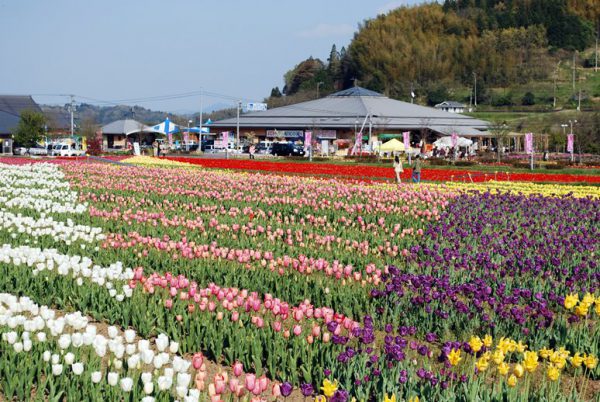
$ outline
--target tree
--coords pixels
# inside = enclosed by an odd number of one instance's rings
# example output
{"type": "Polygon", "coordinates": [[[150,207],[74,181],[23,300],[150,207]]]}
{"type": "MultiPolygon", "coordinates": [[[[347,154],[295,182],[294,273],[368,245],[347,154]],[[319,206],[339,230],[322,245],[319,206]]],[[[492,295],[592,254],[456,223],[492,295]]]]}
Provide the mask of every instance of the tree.
{"type": "Polygon", "coordinates": [[[282,97],[282,94],[278,86],[275,86],[271,91],[270,97],[278,98],[282,97]]]}
{"type": "Polygon", "coordinates": [[[527,91],[521,100],[522,105],[528,106],[535,105],[535,96],[532,92],[528,92],[527,91]]]}
{"type": "Polygon", "coordinates": [[[81,125],[81,129],[80,133],[82,137],[86,139],[87,149],[87,153],[90,155],[100,155],[102,152],[102,137],[97,135],[97,131],[98,127],[94,119],[88,117],[83,120],[81,125]]]}
{"type": "Polygon", "coordinates": [[[505,142],[508,143],[509,135],[510,132],[508,127],[505,122],[494,122],[494,124],[488,128],[490,132],[492,137],[496,139],[497,147],[497,154],[498,162],[501,162],[501,152],[503,145],[504,147],[505,142]]]}
{"type": "Polygon", "coordinates": [[[443,83],[439,82],[429,86],[426,90],[427,96],[427,102],[429,106],[433,106],[442,102],[448,99],[449,95],[447,87],[443,83]]]}
{"type": "Polygon", "coordinates": [[[21,112],[19,123],[13,135],[14,142],[21,146],[29,148],[34,146],[45,134],[45,125],[46,121],[45,117],[42,113],[30,110],[26,110],[21,112]]]}
{"type": "Polygon", "coordinates": [[[328,59],[328,65],[327,69],[332,81],[337,82],[341,77],[341,57],[336,48],[336,45],[334,44],[331,49],[329,58],[328,59]]]}

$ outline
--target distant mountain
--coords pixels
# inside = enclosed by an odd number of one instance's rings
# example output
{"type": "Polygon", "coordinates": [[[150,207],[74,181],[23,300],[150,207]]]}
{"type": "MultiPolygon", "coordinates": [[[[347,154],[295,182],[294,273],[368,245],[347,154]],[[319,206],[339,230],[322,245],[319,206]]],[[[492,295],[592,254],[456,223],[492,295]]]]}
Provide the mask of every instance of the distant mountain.
{"type": "MultiPolygon", "coordinates": [[[[84,121],[91,121],[96,124],[100,125],[104,125],[114,121],[127,118],[134,119],[146,124],[154,124],[163,120],[168,116],[171,120],[182,123],[186,118],[182,116],[167,112],[159,111],[155,111],[138,106],[119,105],[117,106],[99,106],[83,103],[77,106],[75,114],[75,118],[77,126],[84,121]]],[[[68,105],[61,106],[53,105],[41,105],[42,109],[51,113],[62,114],[68,114],[68,105]]]]}

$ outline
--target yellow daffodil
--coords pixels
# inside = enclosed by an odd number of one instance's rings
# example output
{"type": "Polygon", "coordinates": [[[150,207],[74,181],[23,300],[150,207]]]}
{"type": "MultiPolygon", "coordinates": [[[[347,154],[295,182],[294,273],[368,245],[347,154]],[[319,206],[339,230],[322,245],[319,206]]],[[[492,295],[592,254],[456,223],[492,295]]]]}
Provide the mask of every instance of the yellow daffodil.
{"type": "Polygon", "coordinates": [[[547,376],[551,381],[555,381],[558,380],[560,374],[560,370],[555,366],[551,364],[551,365],[548,366],[547,372],[547,376]]]}
{"type": "Polygon", "coordinates": [[[600,315],[600,297],[598,298],[597,298],[595,303],[594,306],[595,313],[598,315],[600,315]]]}
{"type": "Polygon", "coordinates": [[[584,359],[584,363],[588,369],[591,369],[589,370],[596,368],[596,367],[598,363],[598,359],[596,356],[592,355],[586,355],[584,359]]]}
{"type": "Polygon", "coordinates": [[[507,338],[502,337],[498,343],[497,348],[499,350],[505,355],[509,352],[510,348],[510,340],[506,339],[507,338]]]}
{"type": "Polygon", "coordinates": [[[524,374],[525,371],[523,366],[519,363],[518,363],[514,366],[513,371],[514,375],[515,375],[519,378],[521,378],[524,374]]]}
{"type": "Polygon", "coordinates": [[[574,311],[577,316],[582,317],[586,316],[588,313],[589,307],[588,305],[581,302],[575,307],[574,311]]]}
{"type": "Polygon", "coordinates": [[[504,361],[505,355],[503,351],[498,349],[493,353],[492,358],[495,364],[499,365],[500,364],[504,361]]]}
{"type": "Polygon", "coordinates": [[[539,352],[540,357],[547,359],[552,355],[553,351],[552,349],[541,348],[539,352]]]}
{"type": "Polygon", "coordinates": [[[531,373],[535,371],[539,365],[538,360],[538,355],[536,352],[532,351],[525,351],[524,356],[523,365],[525,369],[526,370],[531,373]]]}
{"type": "Polygon", "coordinates": [[[517,382],[517,377],[513,374],[511,375],[510,375],[507,381],[507,385],[510,387],[512,387],[516,386],[517,382]]]}
{"type": "Polygon", "coordinates": [[[452,349],[450,353],[448,355],[448,360],[452,366],[456,366],[462,359],[461,357],[461,353],[460,349],[452,349]]]}
{"type": "Polygon", "coordinates": [[[579,352],[577,352],[571,359],[571,365],[577,368],[581,366],[584,361],[585,358],[581,356],[579,352]]]}
{"type": "Polygon", "coordinates": [[[502,375],[507,375],[510,370],[510,365],[505,362],[501,362],[498,366],[497,371],[502,375]]]}
{"type": "Polygon", "coordinates": [[[475,366],[479,372],[481,372],[486,371],[489,366],[489,360],[485,358],[481,357],[483,358],[478,359],[475,365],[475,366]]]}
{"type": "Polygon", "coordinates": [[[335,392],[338,388],[338,383],[337,381],[331,382],[330,380],[326,379],[323,382],[321,389],[326,397],[331,397],[335,392]]]}
{"type": "Polygon", "coordinates": [[[525,343],[524,345],[520,340],[516,345],[516,351],[520,353],[524,353],[525,351],[528,347],[525,343]]]}
{"type": "Polygon", "coordinates": [[[581,303],[587,305],[588,307],[592,305],[594,303],[595,299],[595,298],[591,293],[587,292],[584,296],[581,301],[581,303]]]}
{"type": "Polygon", "coordinates": [[[472,350],[476,353],[480,351],[483,345],[483,343],[481,339],[477,336],[472,336],[469,341],[469,344],[472,350]]]}
{"type": "Polygon", "coordinates": [[[564,368],[566,364],[566,356],[558,351],[556,351],[551,355],[550,360],[553,364],[555,366],[560,369],[564,368]]]}
{"type": "Polygon", "coordinates": [[[387,393],[386,393],[384,398],[384,402],[396,402],[396,395],[394,394],[393,393],[391,397],[388,397],[387,393]]]}
{"type": "Polygon", "coordinates": [[[515,352],[517,349],[517,342],[511,339],[509,341],[509,352],[515,352]]]}
{"type": "Polygon", "coordinates": [[[483,344],[488,348],[490,348],[492,346],[493,340],[492,336],[488,334],[486,334],[483,339],[483,344]]]}
{"type": "Polygon", "coordinates": [[[415,396],[411,398],[407,401],[410,402],[420,402],[420,400],[418,396],[415,396]]]}
{"type": "Polygon", "coordinates": [[[578,302],[579,300],[579,296],[576,294],[570,294],[565,297],[564,304],[565,308],[569,309],[569,310],[573,308],[578,302]]]}

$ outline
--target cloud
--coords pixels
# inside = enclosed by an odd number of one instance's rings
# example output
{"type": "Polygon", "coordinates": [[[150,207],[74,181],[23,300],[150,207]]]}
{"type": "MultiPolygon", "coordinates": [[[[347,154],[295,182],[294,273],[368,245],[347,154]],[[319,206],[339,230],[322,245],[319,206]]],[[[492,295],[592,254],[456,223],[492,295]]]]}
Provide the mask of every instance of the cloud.
{"type": "Polygon", "coordinates": [[[383,5],[377,9],[377,14],[385,14],[390,11],[394,9],[403,6],[405,6],[409,3],[405,0],[394,0],[396,1],[391,1],[383,5]]]}
{"type": "Polygon", "coordinates": [[[346,36],[354,33],[355,29],[349,24],[327,24],[321,23],[307,30],[301,31],[297,34],[299,37],[308,38],[320,38],[327,37],[346,36]]]}

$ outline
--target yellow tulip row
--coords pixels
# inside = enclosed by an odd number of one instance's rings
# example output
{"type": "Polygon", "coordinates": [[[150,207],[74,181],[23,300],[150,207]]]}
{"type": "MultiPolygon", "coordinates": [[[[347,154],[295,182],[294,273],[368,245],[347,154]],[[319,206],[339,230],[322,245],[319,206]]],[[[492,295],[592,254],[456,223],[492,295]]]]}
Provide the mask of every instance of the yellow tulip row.
{"type": "MultiPolygon", "coordinates": [[[[546,360],[546,374],[551,381],[555,381],[559,378],[560,372],[569,361],[574,368],[578,368],[583,365],[589,370],[595,369],[598,363],[598,357],[591,354],[582,354],[578,352],[571,356],[571,352],[562,347],[556,350],[544,348],[538,351],[527,351],[528,346],[520,341],[518,342],[509,338],[501,338],[493,349],[493,339],[489,334],[482,339],[477,336],[472,336],[468,342],[472,350],[477,354],[485,345],[488,349],[475,362],[475,366],[479,372],[485,372],[489,367],[491,362],[495,363],[499,374],[505,376],[512,372],[507,381],[508,386],[515,386],[518,378],[522,377],[526,372],[533,373],[539,367],[540,358],[546,360]],[[504,361],[507,354],[516,352],[523,355],[522,361],[511,366],[504,361]]],[[[452,349],[447,357],[450,364],[455,367],[462,359],[460,349],[452,349]]]]}
{"type": "Polygon", "coordinates": [[[465,191],[478,191],[483,192],[487,191],[505,193],[512,193],[516,194],[521,193],[526,195],[533,194],[539,194],[545,196],[561,196],[571,194],[575,197],[580,198],[590,197],[595,198],[600,198],[600,186],[576,186],[564,184],[543,184],[524,182],[511,182],[489,181],[488,182],[476,183],[452,182],[448,182],[442,185],[452,190],[465,191]]]}
{"type": "Polygon", "coordinates": [[[564,307],[569,310],[574,309],[575,314],[580,317],[584,317],[588,315],[590,307],[594,306],[594,310],[596,314],[600,316],[600,296],[596,297],[589,292],[584,295],[580,301],[578,294],[574,293],[567,295],[564,300],[564,307]]]}
{"type": "Polygon", "coordinates": [[[127,158],[122,161],[123,162],[141,166],[162,167],[194,167],[194,165],[188,163],[173,161],[165,159],[156,158],[148,156],[135,156],[133,157],[127,158]]]}

